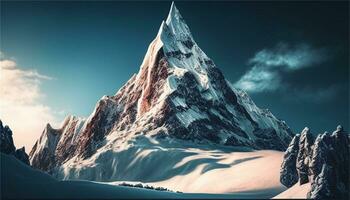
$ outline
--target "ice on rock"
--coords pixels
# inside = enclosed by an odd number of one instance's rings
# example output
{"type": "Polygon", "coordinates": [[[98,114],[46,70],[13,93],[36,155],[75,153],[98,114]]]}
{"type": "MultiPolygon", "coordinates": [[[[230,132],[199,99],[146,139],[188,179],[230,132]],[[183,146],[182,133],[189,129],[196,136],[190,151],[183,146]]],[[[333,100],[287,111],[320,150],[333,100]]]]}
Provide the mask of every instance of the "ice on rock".
{"type": "Polygon", "coordinates": [[[165,55],[168,59],[171,67],[175,67],[185,69],[192,72],[195,76],[195,77],[204,89],[208,89],[210,86],[208,74],[206,68],[213,66],[206,63],[213,63],[198,46],[194,40],[190,31],[189,27],[188,27],[174,3],[172,3],[166,22],[162,22],[160,30],[158,34],[163,44],[163,48],[165,55]]]}
{"type": "Polygon", "coordinates": [[[176,97],[172,99],[172,101],[175,105],[176,106],[180,106],[184,108],[188,107],[187,106],[186,101],[185,103],[185,99],[178,97],[176,97]]]}
{"type": "Polygon", "coordinates": [[[183,112],[177,113],[176,115],[181,122],[187,127],[193,122],[197,120],[203,119],[207,119],[209,117],[206,114],[199,111],[198,107],[194,106],[183,112]]]}

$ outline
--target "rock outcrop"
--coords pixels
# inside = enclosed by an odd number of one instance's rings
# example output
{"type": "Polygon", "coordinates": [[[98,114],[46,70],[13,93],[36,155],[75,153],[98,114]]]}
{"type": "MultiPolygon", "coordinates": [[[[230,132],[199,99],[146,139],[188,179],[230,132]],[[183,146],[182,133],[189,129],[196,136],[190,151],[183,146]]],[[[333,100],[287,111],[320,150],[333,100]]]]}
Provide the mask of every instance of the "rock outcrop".
{"type": "Polygon", "coordinates": [[[349,151],[350,147],[349,140],[349,136],[340,125],[331,135],[327,132],[318,135],[314,141],[313,136],[308,128],[305,128],[300,135],[295,136],[285,154],[281,169],[281,174],[280,179],[282,184],[288,187],[290,187],[298,182],[302,185],[309,182],[311,183],[311,187],[307,197],[313,199],[349,199],[349,151]]]}
{"type": "Polygon", "coordinates": [[[29,156],[26,154],[25,149],[24,147],[21,148],[16,150],[16,148],[14,144],[12,136],[12,132],[10,128],[6,125],[7,126],[3,126],[1,119],[0,122],[0,152],[10,155],[12,155],[26,164],[29,165],[29,156]]]}
{"type": "Polygon", "coordinates": [[[47,124],[40,138],[35,144],[32,149],[29,155],[32,166],[39,169],[49,172],[53,168],[56,166],[56,163],[61,162],[65,159],[71,157],[71,149],[75,149],[77,144],[75,140],[79,131],[82,127],[85,121],[85,119],[78,118],[74,116],[68,116],[64,121],[60,129],[56,129],[52,128],[50,124],[47,124]]]}
{"type": "Polygon", "coordinates": [[[309,128],[305,128],[300,135],[299,144],[299,149],[298,153],[296,166],[298,171],[300,184],[303,184],[309,182],[308,176],[309,168],[309,163],[311,159],[312,153],[313,137],[309,130],[309,128]]]}
{"type": "Polygon", "coordinates": [[[296,163],[298,155],[299,149],[299,141],[300,135],[298,134],[296,135],[295,135],[285,153],[282,165],[280,174],[281,174],[280,178],[280,182],[284,185],[288,187],[290,187],[297,183],[299,179],[298,172],[296,167],[296,163]]]}

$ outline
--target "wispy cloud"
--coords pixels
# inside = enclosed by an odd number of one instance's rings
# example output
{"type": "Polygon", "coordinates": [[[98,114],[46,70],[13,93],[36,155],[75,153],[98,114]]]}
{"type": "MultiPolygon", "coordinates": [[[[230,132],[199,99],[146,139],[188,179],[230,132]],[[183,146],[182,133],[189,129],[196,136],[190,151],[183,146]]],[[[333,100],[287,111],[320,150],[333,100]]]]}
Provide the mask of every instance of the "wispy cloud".
{"type": "Polygon", "coordinates": [[[269,68],[280,67],[286,69],[295,70],[300,69],[306,67],[310,67],[322,62],[328,59],[325,49],[317,49],[313,48],[309,45],[305,44],[300,44],[293,46],[291,46],[285,43],[279,43],[272,49],[264,49],[258,52],[249,62],[250,64],[257,65],[269,68]]]}
{"type": "Polygon", "coordinates": [[[275,90],[279,88],[281,83],[281,79],[279,74],[278,72],[266,69],[259,66],[253,66],[248,72],[241,77],[242,78],[233,85],[236,87],[242,89],[249,92],[254,92],[271,91],[275,90]]]}
{"type": "Polygon", "coordinates": [[[4,59],[3,53],[1,53],[0,68],[0,94],[1,98],[0,103],[0,118],[4,124],[8,124],[14,133],[14,140],[17,146],[25,146],[28,152],[35,141],[40,135],[46,123],[50,122],[55,125],[59,124],[58,116],[56,112],[51,108],[43,103],[45,96],[41,89],[41,85],[43,81],[52,80],[52,77],[41,74],[35,70],[24,70],[20,68],[14,60],[4,59]]]}
{"type": "Polygon", "coordinates": [[[279,89],[283,87],[281,80],[282,80],[282,74],[308,67],[312,67],[327,60],[329,58],[325,49],[316,49],[306,44],[300,44],[293,46],[291,46],[285,43],[278,43],[274,48],[270,49],[264,49],[256,53],[255,56],[248,61],[248,65],[251,67],[234,85],[238,88],[245,90],[249,92],[256,92],[273,91],[279,89]]]}

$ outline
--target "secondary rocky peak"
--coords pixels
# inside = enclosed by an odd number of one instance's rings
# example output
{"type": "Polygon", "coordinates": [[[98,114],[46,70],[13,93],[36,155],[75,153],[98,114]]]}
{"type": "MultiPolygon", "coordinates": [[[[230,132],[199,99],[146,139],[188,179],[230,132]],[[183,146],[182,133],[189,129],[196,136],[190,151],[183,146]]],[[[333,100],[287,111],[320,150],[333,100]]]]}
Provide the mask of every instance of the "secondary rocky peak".
{"type": "Polygon", "coordinates": [[[300,136],[299,143],[299,150],[297,158],[297,162],[296,166],[298,170],[300,179],[300,183],[303,184],[309,181],[308,176],[309,166],[310,158],[312,154],[313,137],[308,127],[305,127],[300,136]]]}
{"type": "Polygon", "coordinates": [[[50,123],[47,123],[45,128],[46,132],[50,132],[51,129],[53,129],[50,123]]]}
{"type": "Polygon", "coordinates": [[[296,166],[296,162],[299,150],[299,144],[300,134],[296,134],[289,145],[284,155],[284,158],[281,166],[280,175],[280,182],[284,185],[288,187],[290,187],[297,183],[299,179],[298,172],[296,166]]]}
{"type": "Polygon", "coordinates": [[[337,126],[337,131],[343,131],[343,127],[340,125],[337,126]]]}
{"type": "Polygon", "coordinates": [[[0,121],[0,152],[6,154],[15,156],[16,158],[20,160],[24,163],[28,165],[29,165],[29,158],[25,151],[25,148],[23,147],[19,149],[16,150],[16,148],[14,144],[12,136],[12,132],[10,128],[6,125],[7,126],[3,126],[1,119],[0,121]]]}
{"type": "Polygon", "coordinates": [[[298,179],[300,185],[310,182],[312,185],[307,197],[313,199],[348,199],[349,189],[349,138],[348,133],[338,126],[336,130],[331,135],[327,132],[318,135],[314,141],[309,130],[303,130],[298,143],[296,141],[298,135],[293,139],[285,154],[281,170],[281,183],[288,187],[290,187],[298,182],[298,179]],[[298,155],[295,160],[296,151],[298,155]],[[296,169],[298,173],[294,170],[296,169]]]}
{"type": "Polygon", "coordinates": [[[70,115],[64,119],[60,128],[56,129],[54,128],[48,123],[42,133],[40,137],[34,145],[29,155],[30,156],[30,160],[33,166],[47,171],[53,167],[57,159],[61,159],[63,155],[65,158],[69,157],[69,149],[76,145],[76,141],[81,128],[82,128],[86,120],[70,115]]]}
{"type": "Polygon", "coordinates": [[[14,144],[12,136],[12,132],[10,128],[7,125],[3,126],[1,119],[0,121],[0,131],[1,135],[0,142],[0,147],[1,152],[8,154],[9,154],[13,153],[16,149],[14,145],[14,144]]]}

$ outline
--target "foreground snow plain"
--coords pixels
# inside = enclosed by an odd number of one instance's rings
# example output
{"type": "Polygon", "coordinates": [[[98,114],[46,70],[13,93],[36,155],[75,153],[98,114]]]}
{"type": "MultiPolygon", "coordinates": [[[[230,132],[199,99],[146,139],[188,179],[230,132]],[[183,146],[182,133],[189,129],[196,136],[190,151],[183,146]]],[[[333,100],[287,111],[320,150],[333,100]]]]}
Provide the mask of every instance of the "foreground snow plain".
{"type": "Polygon", "coordinates": [[[220,145],[208,144],[195,144],[191,142],[173,139],[156,139],[151,136],[141,135],[123,140],[117,139],[121,142],[114,142],[112,146],[107,146],[101,149],[92,157],[82,161],[78,159],[66,163],[61,167],[57,169],[54,175],[57,179],[66,180],[88,180],[96,183],[101,182],[105,185],[111,186],[115,186],[123,182],[134,184],[140,183],[155,187],[164,187],[173,191],[179,191],[184,193],[175,195],[182,197],[188,193],[199,195],[220,196],[238,198],[271,198],[287,189],[279,182],[279,172],[283,156],[283,152],[266,150],[257,151],[244,147],[232,147],[220,145]]]}
{"type": "Polygon", "coordinates": [[[279,173],[282,160],[283,152],[266,150],[256,151],[247,148],[237,147],[213,146],[206,144],[193,146],[193,143],[180,142],[176,140],[157,140],[151,137],[141,135],[123,144],[113,151],[109,148],[110,154],[102,153],[80,163],[68,163],[56,177],[65,180],[59,181],[43,172],[28,167],[13,157],[1,154],[1,167],[2,197],[21,198],[107,198],[274,198],[299,198],[304,196],[304,190],[296,186],[287,190],[279,181],[279,173]],[[132,187],[118,186],[122,181],[134,184],[139,183],[156,187],[164,187],[174,191],[179,191],[183,193],[152,190],[132,187]],[[115,166],[114,171],[106,167],[115,166]],[[113,166],[109,162],[115,162],[113,166]]]}

